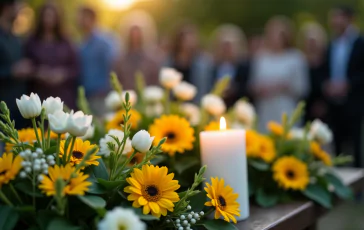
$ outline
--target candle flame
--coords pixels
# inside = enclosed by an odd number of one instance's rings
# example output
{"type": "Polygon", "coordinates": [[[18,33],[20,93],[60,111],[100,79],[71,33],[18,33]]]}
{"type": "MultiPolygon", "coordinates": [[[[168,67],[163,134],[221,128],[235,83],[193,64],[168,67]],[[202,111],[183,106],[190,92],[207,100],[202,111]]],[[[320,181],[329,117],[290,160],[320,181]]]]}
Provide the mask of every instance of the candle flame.
{"type": "Polygon", "coordinates": [[[226,130],[226,119],[223,117],[221,117],[220,120],[220,130],[226,130]]]}

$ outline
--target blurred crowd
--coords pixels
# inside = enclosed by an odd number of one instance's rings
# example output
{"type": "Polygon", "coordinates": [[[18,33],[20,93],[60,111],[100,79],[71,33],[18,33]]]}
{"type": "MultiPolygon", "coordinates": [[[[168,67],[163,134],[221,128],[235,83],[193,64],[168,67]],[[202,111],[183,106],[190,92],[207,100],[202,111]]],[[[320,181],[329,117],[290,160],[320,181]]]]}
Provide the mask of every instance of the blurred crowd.
{"type": "Polygon", "coordinates": [[[258,126],[259,131],[265,131],[265,124],[271,120],[280,121],[283,112],[290,114],[301,99],[307,102],[305,117],[306,121],[318,118],[328,123],[334,132],[335,154],[341,154],[347,145],[350,149],[355,157],[355,166],[361,166],[361,149],[364,88],[364,41],[354,24],[355,12],[351,8],[344,6],[334,7],[329,13],[329,24],[332,36],[328,35],[323,26],[316,23],[308,23],[296,31],[290,19],[283,16],[275,16],[268,20],[262,32],[246,37],[242,29],[232,24],[221,25],[213,32],[208,46],[202,46],[199,39],[199,30],[193,23],[183,23],[175,27],[175,31],[167,38],[158,36],[153,20],[147,13],[139,11],[130,13],[123,21],[120,31],[121,45],[98,27],[98,18],[95,10],[86,6],[79,8],[76,22],[83,41],[77,45],[63,31],[63,22],[58,8],[54,5],[48,4],[41,7],[33,33],[25,40],[18,39],[12,32],[11,27],[17,12],[15,1],[5,0],[0,2],[0,99],[7,102],[19,128],[23,126],[16,107],[15,98],[25,93],[36,92],[42,99],[51,96],[60,96],[69,108],[74,109],[78,85],[84,86],[86,94],[96,114],[102,114],[104,110],[104,98],[110,89],[109,78],[110,71],[115,71],[124,89],[135,89],[135,74],[140,71],[144,76],[147,85],[159,85],[158,76],[160,68],[164,66],[173,67],[183,74],[183,80],[193,84],[198,88],[198,94],[194,102],[198,103],[202,95],[208,93],[217,81],[226,76],[230,76],[230,85],[223,95],[227,106],[232,106],[240,97],[245,97],[254,103],[259,117],[258,126]]]}

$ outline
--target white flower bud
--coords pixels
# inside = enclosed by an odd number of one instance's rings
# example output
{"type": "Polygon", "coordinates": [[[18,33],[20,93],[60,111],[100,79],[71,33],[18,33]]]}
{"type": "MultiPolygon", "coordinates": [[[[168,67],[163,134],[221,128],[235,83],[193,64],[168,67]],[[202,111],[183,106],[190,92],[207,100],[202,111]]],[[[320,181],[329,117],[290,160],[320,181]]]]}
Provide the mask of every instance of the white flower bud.
{"type": "Polygon", "coordinates": [[[133,90],[126,90],[122,92],[122,98],[125,103],[126,92],[127,93],[129,93],[129,101],[131,105],[132,106],[136,104],[137,102],[138,97],[137,96],[136,92],[133,90]]]}
{"type": "Polygon", "coordinates": [[[32,171],[31,167],[26,167],[24,168],[25,172],[30,173],[32,171]]]}
{"type": "Polygon", "coordinates": [[[22,167],[26,167],[28,164],[28,162],[26,161],[22,161],[21,163],[22,167]]]}
{"type": "Polygon", "coordinates": [[[32,162],[36,165],[40,165],[41,164],[41,160],[40,159],[36,159],[32,162]]]}
{"type": "Polygon", "coordinates": [[[181,220],[184,220],[185,218],[184,214],[183,216],[182,214],[180,217],[181,220]]]}
{"type": "Polygon", "coordinates": [[[51,161],[54,160],[54,156],[52,155],[48,155],[47,157],[47,161],[51,161]]]}
{"type": "Polygon", "coordinates": [[[38,154],[35,152],[33,152],[31,156],[32,156],[33,160],[34,159],[38,158],[38,154]]]}
{"type": "Polygon", "coordinates": [[[234,106],[234,109],[236,116],[239,120],[241,122],[248,127],[252,127],[254,121],[256,116],[256,113],[254,107],[250,103],[243,100],[240,100],[236,102],[234,106]]]}
{"type": "Polygon", "coordinates": [[[327,125],[320,120],[319,119],[315,119],[312,123],[309,134],[313,137],[314,141],[315,140],[322,144],[326,144],[331,142],[333,138],[333,136],[332,132],[327,125]]]}
{"type": "Polygon", "coordinates": [[[192,208],[189,204],[187,207],[187,210],[191,210],[192,208]]]}
{"type": "Polygon", "coordinates": [[[146,153],[150,148],[154,139],[154,137],[150,137],[150,135],[147,131],[143,130],[141,130],[135,134],[132,139],[132,144],[133,148],[142,153],[146,153]]]}
{"type": "Polygon", "coordinates": [[[22,170],[19,174],[20,178],[26,178],[27,177],[27,173],[23,171],[22,170]]]}
{"type": "Polygon", "coordinates": [[[190,214],[188,214],[187,217],[188,219],[192,219],[192,215],[190,214]]]}
{"type": "Polygon", "coordinates": [[[189,225],[188,224],[188,221],[186,220],[184,220],[182,224],[185,226],[189,225]]]}
{"type": "Polygon", "coordinates": [[[33,167],[34,171],[40,171],[41,170],[41,166],[39,164],[35,164],[33,167]]]}
{"type": "Polygon", "coordinates": [[[199,214],[195,213],[194,216],[195,220],[196,219],[200,217],[199,214]]]}
{"type": "Polygon", "coordinates": [[[43,179],[44,178],[43,175],[38,175],[38,178],[37,178],[40,183],[43,179]]]}
{"type": "Polygon", "coordinates": [[[159,102],[163,99],[164,95],[164,92],[162,88],[158,86],[149,86],[145,88],[143,93],[143,97],[146,102],[159,102]]]}
{"type": "Polygon", "coordinates": [[[204,212],[202,211],[199,213],[202,217],[204,214],[204,212]]]}
{"type": "Polygon", "coordinates": [[[168,218],[166,221],[166,223],[170,223],[171,222],[168,218]]]}
{"type": "Polygon", "coordinates": [[[197,88],[193,85],[187,82],[183,81],[182,82],[173,88],[173,92],[177,99],[185,101],[189,101],[193,99],[195,96],[197,92],[197,88]]]}
{"type": "Polygon", "coordinates": [[[81,111],[75,112],[74,114],[72,110],[67,119],[67,132],[68,132],[73,136],[79,137],[85,135],[88,129],[91,125],[92,121],[92,115],[86,115],[81,111]]]}
{"type": "Polygon", "coordinates": [[[121,108],[122,104],[122,98],[120,94],[119,95],[116,91],[113,91],[109,92],[105,99],[105,103],[107,108],[110,110],[116,110],[120,108],[121,108]]]}
{"type": "Polygon", "coordinates": [[[44,99],[42,106],[45,110],[45,114],[48,116],[49,114],[53,114],[58,111],[63,111],[63,103],[59,97],[53,98],[55,97],[48,97],[45,101],[44,99]]]}
{"type": "Polygon", "coordinates": [[[193,224],[197,223],[196,222],[196,219],[191,219],[190,223],[191,222],[193,224]]]}
{"type": "Polygon", "coordinates": [[[226,110],[226,106],[223,100],[219,97],[215,95],[211,94],[207,94],[202,98],[201,105],[207,112],[214,116],[221,116],[226,110]]]}
{"type": "Polygon", "coordinates": [[[181,73],[172,68],[162,68],[159,75],[159,80],[162,86],[168,89],[172,89],[174,87],[179,84],[183,77],[181,73]]]}
{"type": "Polygon", "coordinates": [[[46,170],[43,170],[43,174],[47,175],[48,173],[48,169],[44,169],[46,170]]]}
{"type": "Polygon", "coordinates": [[[34,118],[40,115],[41,113],[42,108],[41,107],[41,102],[39,97],[37,94],[31,93],[30,96],[24,95],[19,99],[16,99],[16,103],[20,112],[22,116],[26,119],[34,118]]]}
{"type": "Polygon", "coordinates": [[[180,227],[182,225],[178,223],[177,222],[176,227],[180,227]]]}
{"type": "Polygon", "coordinates": [[[53,114],[49,114],[48,117],[50,128],[52,131],[58,134],[62,134],[67,132],[67,122],[69,115],[69,114],[62,111],[58,111],[53,114]]]}
{"type": "Polygon", "coordinates": [[[25,151],[26,155],[30,156],[32,154],[31,150],[27,149],[25,151]]]}
{"type": "Polygon", "coordinates": [[[179,227],[178,230],[184,230],[184,228],[183,227],[179,227]]]}
{"type": "Polygon", "coordinates": [[[41,148],[37,148],[36,151],[38,154],[43,154],[43,150],[41,148]]]}
{"type": "Polygon", "coordinates": [[[176,219],[175,223],[176,221],[176,223],[180,223],[180,219],[176,219]]]}

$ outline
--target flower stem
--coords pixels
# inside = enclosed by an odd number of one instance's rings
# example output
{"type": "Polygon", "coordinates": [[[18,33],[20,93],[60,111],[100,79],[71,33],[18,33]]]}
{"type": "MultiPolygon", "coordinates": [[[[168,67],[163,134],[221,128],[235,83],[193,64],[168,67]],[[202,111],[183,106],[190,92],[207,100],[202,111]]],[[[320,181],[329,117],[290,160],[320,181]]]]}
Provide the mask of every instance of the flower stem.
{"type": "Polygon", "coordinates": [[[60,148],[61,134],[58,134],[57,142],[56,157],[56,163],[58,166],[60,162],[59,151],[60,153],[60,148]]]}
{"type": "Polygon", "coordinates": [[[18,200],[19,200],[20,204],[24,204],[23,203],[20,197],[12,184],[10,182],[9,186],[10,184],[10,188],[18,200]]]}
{"type": "Polygon", "coordinates": [[[137,151],[135,148],[131,156],[125,160],[125,161],[120,168],[119,172],[120,171],[121,173],[124,169],[126,165],[127,166],[135,156],[137,152],[137,151]]]}
{"type": "Polygon", "coordinates": [[[13,205],[11,202],[1,190],[0,191],[0,197],[4,202],[6,204],[10,206],[14,206],[13,205]]]}
{"type": "Polygon", "coordinates": [[[51,141],[50,137],[51,131],[49,127],[49,123],[48,125],[47,132],[47,148],[50,148],[50,139],[51,141]]]}
{"type": "Polygon", "coordinates": [[[168,115],[170,112],[170,89],[166,88],[165,91],[165,113],[168,115]]]}
{"type": "Polygon", "coordinates": [[[32,183],[33,187],[32,185],[33,196],[32,194],[33,207],[36,209],[35,193],[35,185],[36,187],[35,176],[33,172],[32,179],[32,183]]]}
{"type": "Polygon", "coordinates": [[[42,149],[45,150],[46,146],[45,138],[44,127],[44,116],[42,113],[41,116],[40,128],[41,132],[42,144],[42,149]]]}
{"type": "Polygon", "coordinates": [[[74,145],[77,137],[73,136],[75,137],[72,137],[71,146],[69,153],[68,151],[67,159],[66,163],[68,163],[70,161],[72,153],[73,153],[74,145]]]}
{"type": "Polygon", "coordinates": [[[42,146],[42,144],[40,140],[38,132],[35,118],[33,118],[31,119],[32,123],[35,133],[37,140],[39,145],[42,146]]]}

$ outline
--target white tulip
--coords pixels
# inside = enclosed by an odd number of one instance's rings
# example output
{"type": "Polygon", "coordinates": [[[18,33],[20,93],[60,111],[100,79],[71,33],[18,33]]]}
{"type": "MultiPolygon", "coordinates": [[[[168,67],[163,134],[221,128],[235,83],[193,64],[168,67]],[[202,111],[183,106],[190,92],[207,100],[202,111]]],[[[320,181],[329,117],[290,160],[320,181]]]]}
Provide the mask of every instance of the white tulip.
{"type": "MultiPolygon", "coordinates": [[[[304,139],[305,131],[304,129],[300,128],[292,128],[290,132],[289,133],[290,136],[294,139],[304,139]]],[[[312,140],[312,135],[309,133],[307,133],[307,137],[306,135],[307,140],[312,140]]]]}
{"type": "Polygon", "coordinates": [[[143,93],[143,97],[146,102],[159,102],[163,99],[164,95],[164,92],[162,88],[158,86],[149,86],[145,88],[143,93]]]}
{"type": "Polygon", "coordinates": [[[80,137],[82,140],[86,140],[92,138],[93,138],[95,132],[95,128],[92,124],[87,130],[85,135],[80,137]]]}
{"type": "Polygon", "coordinates": [[[235,103],[234,108],[235,113],[238,120],[248,127],[252,127],[254,121],[256,116],[256,113],[254,107],[250,103],[243,100],[240,100],[235,103]]]}
{"type": "Polygon", "coordinates": [[[59,97],[53,98],[55,97],[49,97],[45,100],[43,100],[42,107],[45,109],[45,113],[46,115],[53,114],[58,111],[63,111],[63,103],[59,97]]]}
{"type": "Polygon", "coordinates": [[[215,95],[211,94],[208,94],[203,97],[201,102],[202,108],[203,108],[209,113],[214,116],[221,116],[226,110],[226,106],[223,100],[219,97],[215,95]]]}
{"type": "Polygon", "coordinates": [[[129,93],[129,101],[131,105],[132,106],[136,104],[137,102],[138,97],[137,96],[136,92],[133,90],[126,90],[122,92],[123,103],[124,101],[125,103],[125,99],[126,93],[129,93]]]}
{"type": "Polygon", "coordinates": [[[92,115],[86,115],[81,111],[79,111],[75,113],[72,110],[68,117],[67,122],[67,132],[68,132],[73,136],[78,136],[76,137],[84,136],[91,125],[92,121],[92,115]]]}
{"type": "Polygon", "coordinates": [[[138,151],[142,153],[146,153],[150,148],[154,139],[154,137],[151,137],[149,133],[145,130],[141,130],[135,134],[132,139],[132,147],[138,151]]]}
{"type": "Polygon", "coordinates": [[[168,89],[172,89],[174,87],[179,84],[183,77],[181,73],[172,68],[162,68],[159,75],[159,80],[162,86],[168,89]]]}
{"type": "MultiPolygon", "coordinates": [[[[110,136],[113,136],[117,138],[120,142],[122,142],[124,138],[124,132],[120,130],[112,129],[113,130],[109,130],[109,132],[104,136],[105,137],[100,139],[100,149],[99,154],[104,156],[109,158],[111,151],[116,152],[118,147],[117,142],[110,136]],[[109,142],[114,144],[115,149],[109,149],[109,147],[107,143],[109,143],[109,142]]],[[[126,154],[132,151],[132,145],[130,140],[129,137],[126,141],[125,145],[124,150],[122,153],[122,154],[126,154]]]]}
{"type": "Polygon", "coordinates": [[[27,119],[34,118],[40,115],[41,113],[42,108],[41,105],[41,101],[38,95],[33,93],[31,93],[30,96],[24,95],[22,95],[20,99],[16,99],[16,102],[19,110],[22,116],[27,119]]]}
{"type": "Polygon", "coordinates": [[[144,222],[140,220],[138,216],[130,209],[126,209],[119,207],[115,207],[112,211],[108,211],[104,217],[98,224],[98,230],[117,230],[121,229],[126,230],[145,230],[146,226],[144,222]]]}
{"type": "Polygon", "coordinates": [[[189,101],[193,99],[195,96],[197,92],[197,88],[193,85],[187,82],[183,81],[182,82],[173,88],[173,92],[177,99],[185,101],[189,101]]]}
{"type": "Polygon", "coordinates": [[[157,117],[161,115],[164,111],[164,106],[160,103],[152,103],[154,104],[150,104],[146,105],[145,112],[146,110],[146,115],[149,117],[157,117]]]}
{"type": "Polygon", "coordinates": [[[199,107],[191,103],[185,103],[181,105],[180,109],[182,113],[186,116],[190,123],[190,124],[194,126],[199,124],[201,119],[201,115],[199,107]]]}
{"type": "Polygon", "coordinates": [[[317,141],[322,144],[326,144],[332,141],[333,137],[332,131],[331,131],[327,125],[320,120],[319,119],[315,119],[312,123],[310,130],[310,135],[312,135],[313,139],[317,141]]]}
{"type": "Polygon", "coordinates": [[[122,104],[122,99],[120,95],[116,91],[112,91],[110,92],[109,92],[105,99],[105,103],[107,108],[110,110],[116,110],[120,108],[121,108],[122,104]]]}
{"type": "Polygon", "coordinates": [[[68,131],[67,126],[67,122],[69,115],[69,114],[64,112],[60,110],[61,111],[57,111],[53,114],[48,114],[48,117],[50,128],[52,131],[58,134],[62,134],[67,132],[68,131]]]}

